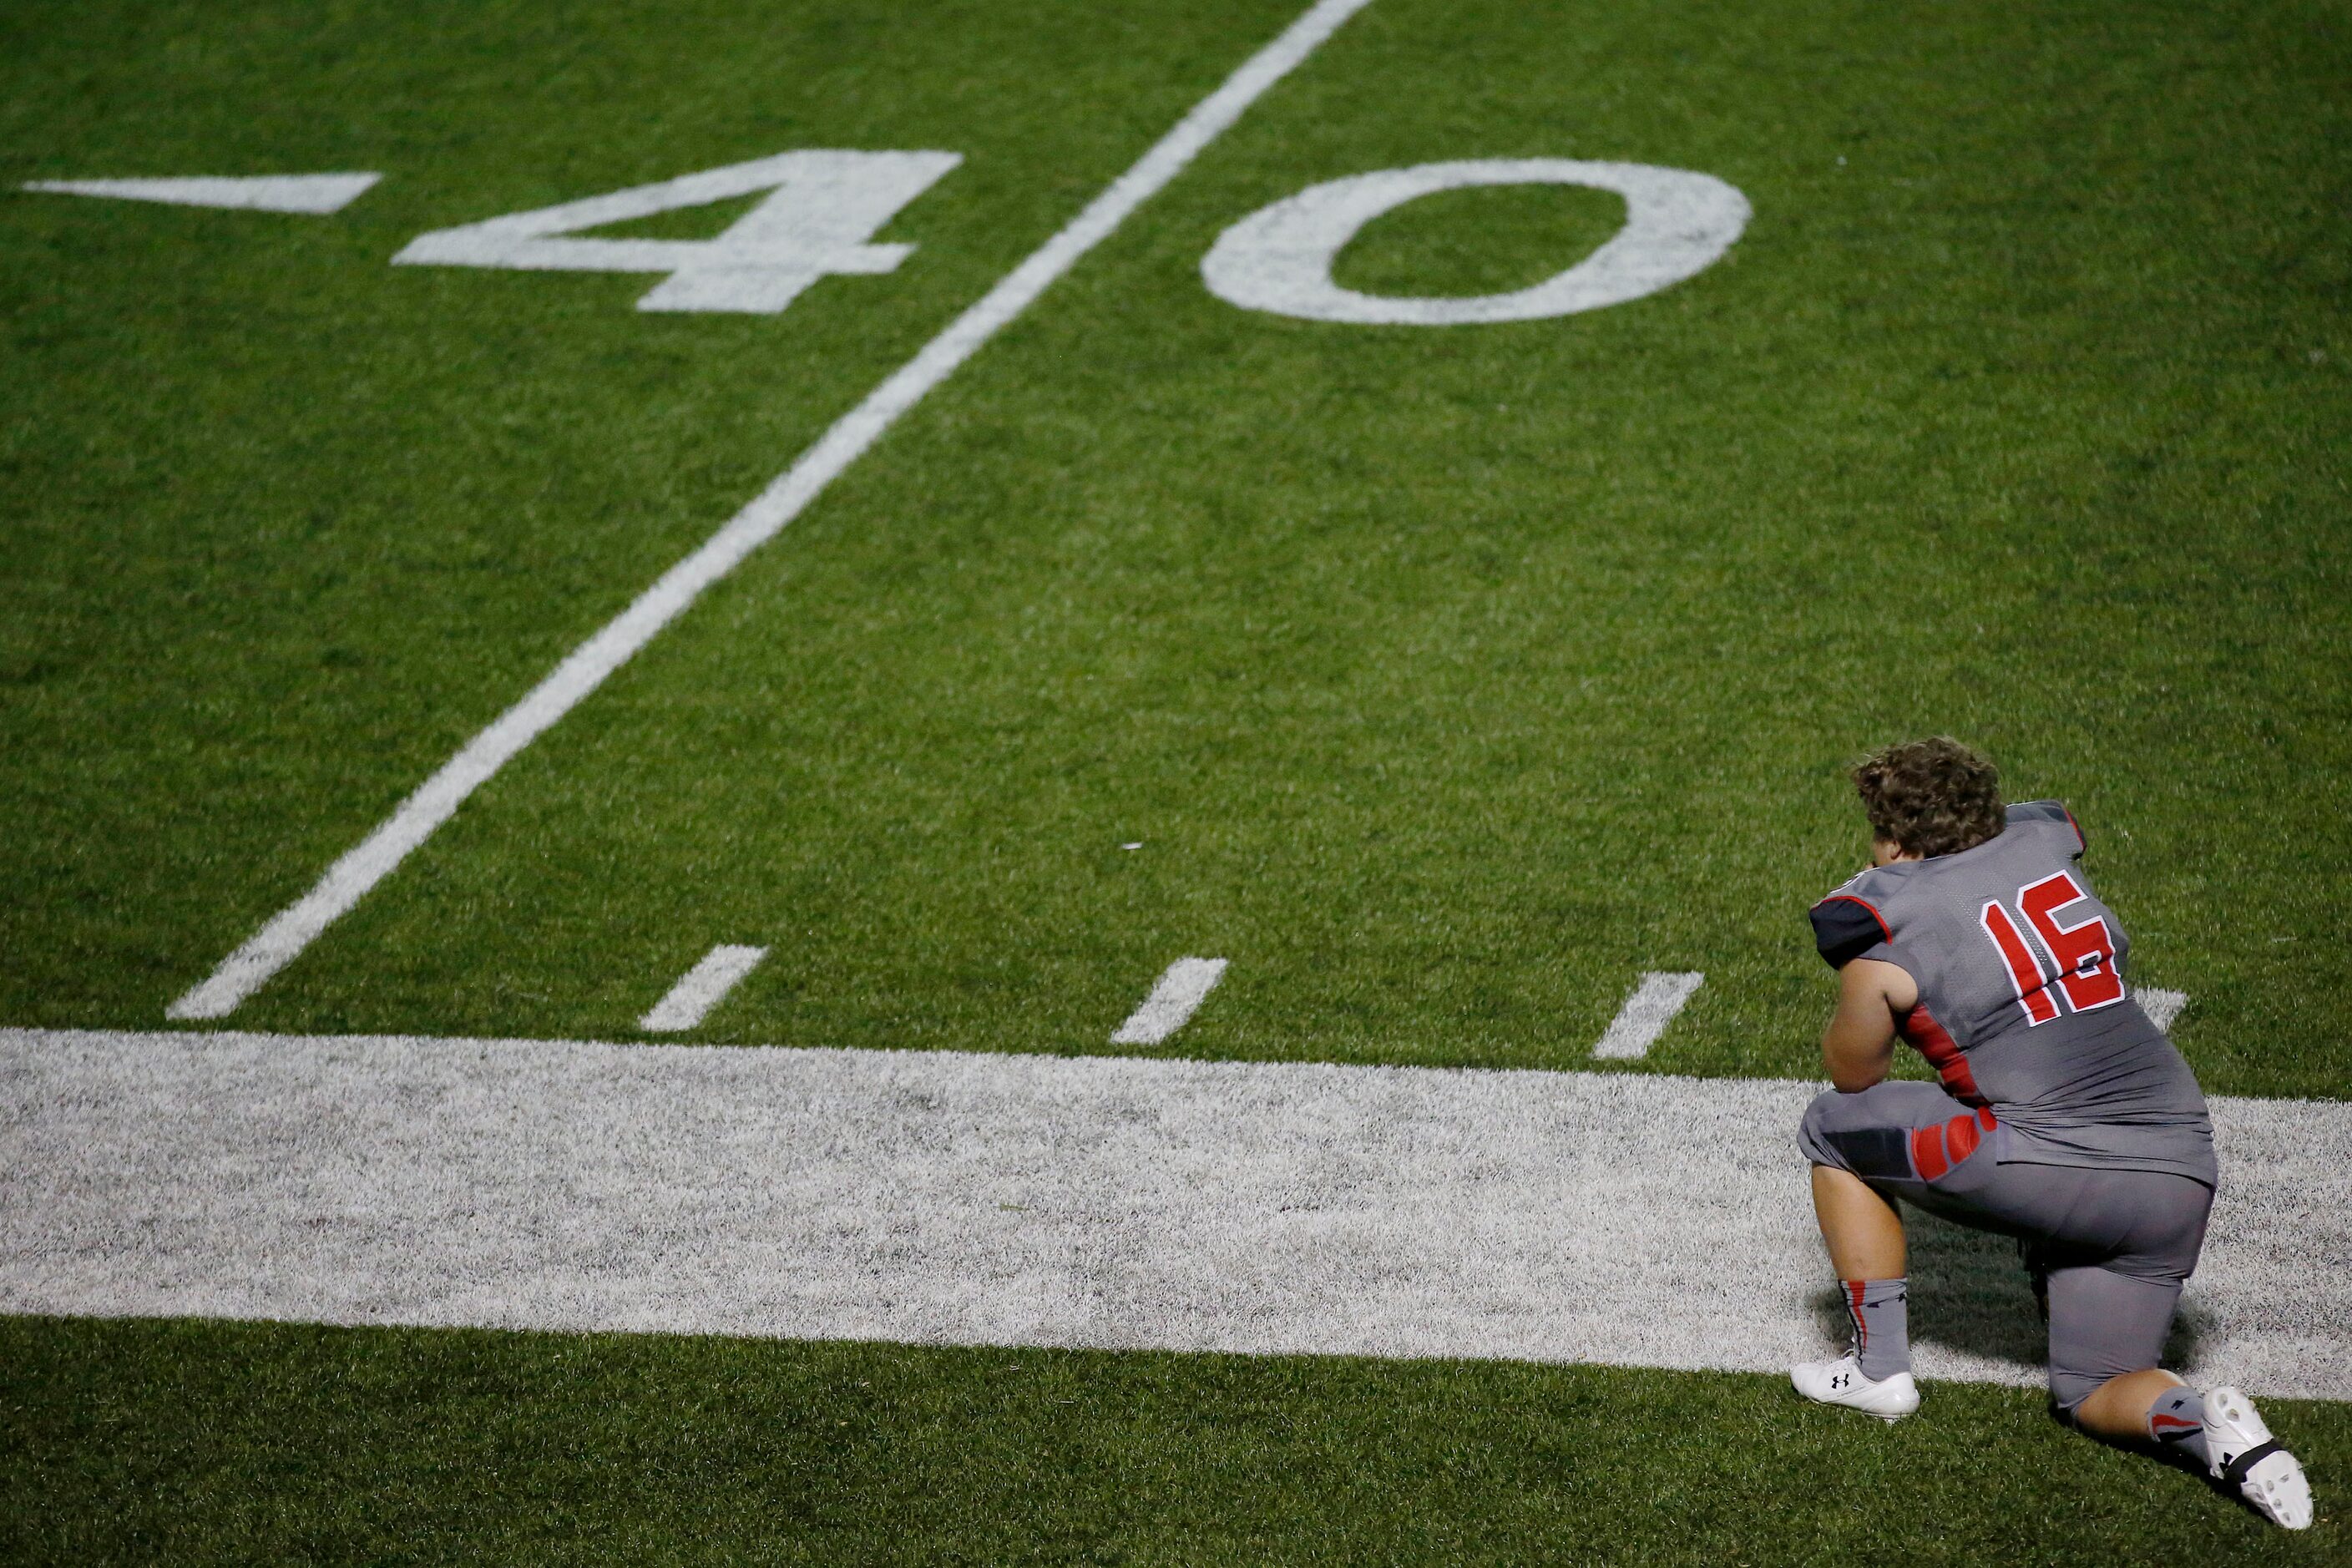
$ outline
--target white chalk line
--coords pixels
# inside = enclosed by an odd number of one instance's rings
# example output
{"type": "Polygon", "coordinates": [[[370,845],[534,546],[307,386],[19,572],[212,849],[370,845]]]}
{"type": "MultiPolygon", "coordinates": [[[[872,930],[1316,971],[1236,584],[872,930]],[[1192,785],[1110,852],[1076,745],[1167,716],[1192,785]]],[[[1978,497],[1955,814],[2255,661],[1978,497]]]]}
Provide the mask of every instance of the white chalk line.
{"type": "Polygon", "coordinates": [[[2134,998],[2158,1028],[2168,1034],[2176,1021],[2188,1005],[2190,997],[2184,992],[2152,987],[2134,986],[2131,991],[2134,998]]]}
{"type": "Polygon", "coordinates": [[[1705,974],[1696,972],[1644,972],[1635,991],[1630,995],[1591,1054],[1597,1059],[1637,1059],[1643,1058],[1701,986],[1705,974]]]}
{"type": "Polygon", "coordinates": [[[294,958],[438,828],[478,787],[584,699],[715,583],[783,528],[903,415],[1174,177],[1248,108],[1370,0],[1321,0],[1253,57],[1078,215],[838,421],[787,470],[695,552],[678,563],[432,775],[362,842],[337,860],[309,892],[270,920],[166,1010],[173,1019],[225,1017],[294,958]]]}
{"type": "MultiPolygon", "coordinates": [[[[1461,1070],[1005,1055],[383,1037],[0,1029],[0,1311],[91,1316],[152,1316],[1243,1352],[1465,1357],[1767,1373],[1822,1352],[1836,1320],[1793,1131],[1815,1084],[1639,1074],[1461,1070]]],[[[2224,1179],[2203,1262],[2185,1298],[2182,1373],[2283,1395],[2352,1400],[2352,1103],[2215,1099],[2224,1179]]],[[[2041,1329],[2008,1244],[1925,1221],[1914,1227],[1912,1324],[1923,1377],[2036,1383],[2041,1329]]]]}
{"type": "Polygon", "coordinates": [[[741,945],[717,945],[680,978],[669,992],[640,1018],[638,1027],[649,1032],[680,1032],[695,1028],[766,955],[766,947],[741,945]]]}
{"type": "Polygon", "coordinates": [[[21,188],[27,191],[234,210],[254,210],[324,216],[341,211],[383,178],[378,173],[336,173],[299,175],[105,179],[26,182],[21,188]]]}
{"type": "Polygon", "coordinates": [[[1228,965],[1224,959],[1180,958],[1164,972],[1142,1003],[1110,1037],[1111,1045],[1159,1045],[1186,1024],[1222,978],[1228,965]]]}

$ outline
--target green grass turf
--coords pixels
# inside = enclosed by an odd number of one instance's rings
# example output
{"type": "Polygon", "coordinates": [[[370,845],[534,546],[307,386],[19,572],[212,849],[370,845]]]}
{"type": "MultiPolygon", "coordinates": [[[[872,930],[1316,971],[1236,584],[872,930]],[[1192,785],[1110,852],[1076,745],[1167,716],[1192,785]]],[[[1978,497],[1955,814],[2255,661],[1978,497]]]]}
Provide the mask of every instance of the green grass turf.
{"type": "MultiPolygon", "coordinates": [[[[817,507],[499,780],[236,1020],[266,1027],[615,1036],[714,942],[775,948],[702,1038],[1088,1051],[1180,952],[1231,958],[1228,982],[1172,1048],[1224,1057],[1574,1067],[1643,968],[1705,969],[1709,984],[1640,1070],[1807,1074],[1826,988],[1801,914],[1862,853],[1841,765],[1881,740],[1948,728],[1992,748],[2019,794],[2066,796],[2091,828],[2094,873],[2137,937],[2139,978],[2193,994],[2179,1037],[2210,1089],[2345,1096],[2352,1044],[2316,1003],[2352,980],[2352,596],[2347,580],[2352,34],[2339,4],[1659,5],[1379,0],[863,461],[817,507]],[[1728,258],[1666,295],[1565,321],[1434,332],[1298,323],[1231,310],[1201,288],[1198,259],[1227,223],[1317,180],[1462,156],[1574,156],[1687,166],[1738,184],[1757,217],[1728,258]]],[[[449,754],[1099,189],[1300,6],[1255,0],[1158,5],[142,5],[26,0],[0,10],[0,179],[383,169],[386,182],[336,218],[235,215],[0,193],[0,1022],[143,1026],[449,754]],[[777,319],[636,314],[646,279],[389,268],[415,233],[801,146],[953,149],[967,159],[884,233],[921,247],[897,275],[825,281],[777,319]]],[[[2028,1394],[1956,1387],[1896,1431],[1791,1405],[1774,1380],[1607,1372],[19,1321],[0,1322],[14,1555],[79,1559],[628,1556],[1562,1558],[1655,1562],[2341,1560],[2336,1527],[2287,1542],[2176,1478],[2054,1431],[2028,1394]]],[[[1370,226],[1339,270],[1352,287],[1455,294],[1524,284],[1607,231],[1607,197],[1505,190],[1440,197],[1370,226]]],[[[2352,1442],[2336,1407],[2283,1407],[2327,1496],[2352,1442]]]]}
{"type": "Polygon", "coordinates": [[[1149,31],[1103,7],[799,5],[785,11],[662,5],[250,6],[19,5],[0,16],[0,178],[382,168],[387,181],[332,220],[0,194],[0,492],[12,612],[0,626],[3,1015],[16,1021],[146,1017],[241,926],[300,888],[478,727],[750,497],[841,412],[1044,238],[1232,68],[1237,44],[1277,30],[1286,5],[1160,11],[1149,31]],[[418,231],[803,146],[952,148],[968,161],[883,233],[921,247],[892,277],[823,283],[782,318],[641,315],[630,307],[655,279],[388,268],[387,258],[418,231]]]}
{"type": "MultiPolygon", "coordinates": [[[[777,953],[708,1025],[710,1039],[1097,1050],[1157,972],[1187,951],[1234,964],[1181,1047],[1207,1057],[1573,1065],[1643,968],[1702,968],[1710,981],[1648,1068],[1801,1074],[1825,989],[1801,911],[1857,863],[1861,834],[1839,768],[1874,742],[1948,728],[1990,746],[2019,792],[2073,801],[2149,981],[2193,994],[2181,1041],[2215,1090],[2341,1095],[2352,1044],[2307,1020],[2347,971],[2347,202],[2346,33],[2333,6],[1530,6],[1495,0],[1380,0],[869,456],[810,513],[540,745],[238,1017],[266,1027],[614,1035],[714,942],[766,942],[777,953]],[[1648,160],[1732,179],[1758,216],[1727,259],[1666,295],[1569,320],[1450,331],[1336,327],[1237,311],[1204,292],[1196,262],[1225,223],[1317,179],[1444,157],[1545,154],[1648,160]]],[[[1175,8],[850,7],[16,7],[8,16],[0,172],[16,176],[382,167],[384,185],[331,221],[10,195],[0,203],[10,617],[0,630],[0,1017],[143,1026],[480,726],[1094,192],[1291,13],[1225,1],[1175,8]],[[635,314],[644,279],[386,267],[415,231],[808,144],[957,149],[968,158],[887,232],[921,247],[898,276],[827,281],[778,319],[635,314]]],[[[1584,192],[1454,195],[1375,224],[1341,269],[1357,285],[1447,292],[1523,283],[1605,233],[1612,199],[1584,192]]]]}
{"type": "MultiPolygon", "coordinates": [[[[2064,1432],[2029,1391],[1939,1384],[1921,1416],[1891,1427],[1852,1413],[1801,1405],[1780,1378],[1486,1363],[1228,1357],[22,1319],[0,1321],[0,1395],[10,1418],[0,1473],[11,1497],[0,1540],[10,1562],[1206,1563],[1570,1562],[1588,1564],[2341,1563],[2352,1546],[2336,1517],[2290,1537],[2183,1473],[2064,1432]]],[[[2352,1408],[2272,1400],[2264,1407],[2306,1462],[2326,1503],[2352,1466],[2352,1408]]]]}

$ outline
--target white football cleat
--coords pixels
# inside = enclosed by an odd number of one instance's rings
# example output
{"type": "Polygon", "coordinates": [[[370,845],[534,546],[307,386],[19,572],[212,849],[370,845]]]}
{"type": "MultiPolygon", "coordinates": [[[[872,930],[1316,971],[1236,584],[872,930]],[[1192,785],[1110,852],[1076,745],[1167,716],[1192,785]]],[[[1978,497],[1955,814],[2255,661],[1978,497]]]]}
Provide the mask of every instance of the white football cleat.
{"type": "Polygon", "coordinates": [[[2204,1435],[2211,1474],[2217,1480],[2233,1488],[2270,1521],[2290,1530],[2306,1529],[2313,1523],[2314,1510],[2309,1484],[2298,1461],[2274,1437],[2252,1401],[2242,1391],[2225,1384],[2203,1393],[2204,1435]]]}
{"type": "Polygon", "coordinates": [[[1891,1423],[1917,1410],[1922,1400],[1912,1373],[1901,1371],[1884,1380],[1873,1380],[1862,1374],[1857,1357],[1851,1352],[1838,1358],[1800,1364],[1791,1369],[1790,1380],[1797,1392],[1814,1401],[1858,1409],[1891,1423]]]}

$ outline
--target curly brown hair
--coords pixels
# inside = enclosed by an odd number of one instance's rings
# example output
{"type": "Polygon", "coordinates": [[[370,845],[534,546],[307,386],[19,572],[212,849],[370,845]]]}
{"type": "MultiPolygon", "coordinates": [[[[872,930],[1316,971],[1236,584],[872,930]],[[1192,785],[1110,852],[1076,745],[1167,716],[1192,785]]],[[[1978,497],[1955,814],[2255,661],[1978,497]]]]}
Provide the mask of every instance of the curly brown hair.
{"type": "Polygon", "coordinates": [[[2000,835],[2005,819],[1997,768],[1990,760],[1949,736],[1937,736],[1888,746],[1859,763],[1852,774],[1874,836],[1922,858],[1959,853],[2000,835]]]}

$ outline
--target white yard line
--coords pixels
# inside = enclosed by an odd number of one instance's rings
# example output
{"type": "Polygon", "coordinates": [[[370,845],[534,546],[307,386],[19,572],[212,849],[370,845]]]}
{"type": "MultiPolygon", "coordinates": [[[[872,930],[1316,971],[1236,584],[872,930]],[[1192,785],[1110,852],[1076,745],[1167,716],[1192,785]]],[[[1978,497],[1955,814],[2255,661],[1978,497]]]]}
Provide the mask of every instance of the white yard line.
{"type": "Polygon", "coordinates": [[[1592,1057],[1602,1059],[1632,1059],[1643,1058],[1704,983],[1704,973],[1689,972],[1674,973],[1646,972],[1593,1050],[1592,1057]]]}
{"type": "MultiPolygon", "coordinates": [[[[1469,1071],[1091,1058],[376,1037],[0,1030],[0,1311],[678,1332],[934,1343],[1471,1357],[1771,1372],[1822,1350],[1835,1312],[1793,1136],[1811,1084],[1637,1074],[1469,1071]]],[[[2184,1372],[2279,1395],[2352,1397],[2352,1104],[2217,1099],[2225,1184],[2185,1311],[2184,1372]]],[[[1923,1376],[2036,1382],[2040,1326],[2008,1244],[1924,1222],[1914,1229],[1912,1318],[1923,1376]]]]}
{"type": "Polygon", "coordinates": [[[765,957],[767,950],[760,946],[721,945],[714,948],[681,978],[665,996],[639,1020],[639,1028],[651,1032],[677,1032],[693,1029],[765,957]]]}
{"type": "Polygon", "coordinates": [[[378,173],[339,173],[303,175],[146,178],[27,182],[23,190],[235,210],[253,210],[329,216],[350,205],[382,178],[378,173]]]}
{"type": "Polygon", "coordinates": [[[1147,998],[1109,1038],[1113,1045],[1158,1045],[1187,1023],[1221,979],[1227,966],[1227,960],[1187,957],[1177,960],[1160,978],[1147,998]]]}
{"type": "Polygon", "coordinates": [[[678,563],[432,775],[362,842],[342,856],[305,896],[276,915],[166,1010],[173,1019],[225,1017],[288,963],[438,828],[478,786],[591,693],[716,582],[784,527],[902,416],[1181,171],[1254,102],[1370,0],[1320,0],[1283,34],[1246,62],[1067,225],[840,419],[788,469],[693,553],[678,563]]]}
{"type": "Polygon", "coordinates": [[[2185,992],[2158,988],[2134,986],[2133,995],[2152,1022],[2160,1029],[2168,1034],[2180,1014],[2185,1010],[2189,999],[2185,992]]]}

